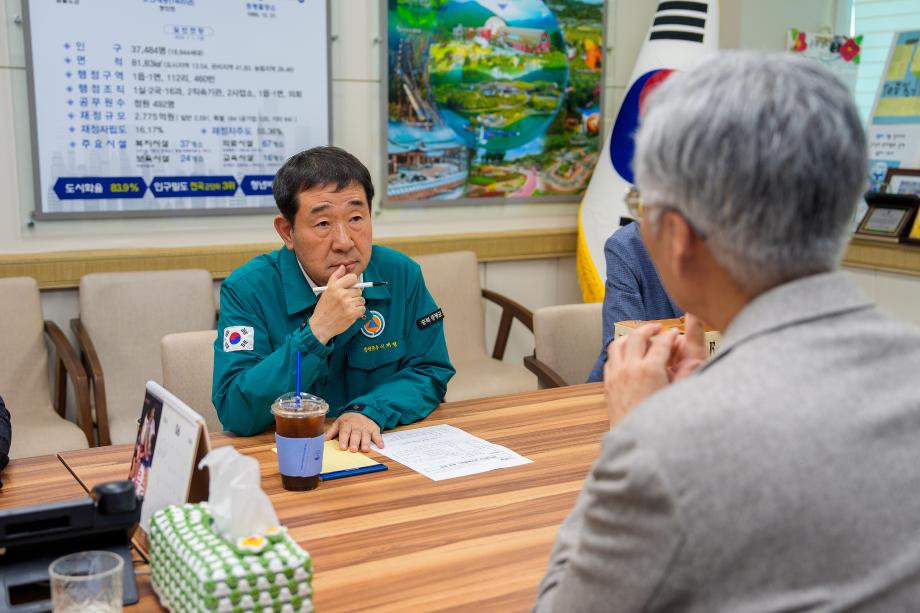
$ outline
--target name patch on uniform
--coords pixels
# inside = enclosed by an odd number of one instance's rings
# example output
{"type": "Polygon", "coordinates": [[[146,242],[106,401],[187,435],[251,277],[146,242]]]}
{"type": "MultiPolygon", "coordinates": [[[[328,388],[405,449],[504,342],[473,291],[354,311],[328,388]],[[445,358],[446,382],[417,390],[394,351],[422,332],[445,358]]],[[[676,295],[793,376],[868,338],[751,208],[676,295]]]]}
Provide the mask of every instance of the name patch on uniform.
{"type": "Polygon", "coordinates": [[[417,325],[419,329],[424,329],[438,321],[443,320],[444,316],[442,309],[439,309],[417,320],[417,325]]]}
{"type": "Polygon", "coordinates": [[[247,326],[233,326],[224,328],[223,337],[223,348],[225,352],[229,352],[245,350],[253,350],[254,346],[254,328],[247,326]]]}

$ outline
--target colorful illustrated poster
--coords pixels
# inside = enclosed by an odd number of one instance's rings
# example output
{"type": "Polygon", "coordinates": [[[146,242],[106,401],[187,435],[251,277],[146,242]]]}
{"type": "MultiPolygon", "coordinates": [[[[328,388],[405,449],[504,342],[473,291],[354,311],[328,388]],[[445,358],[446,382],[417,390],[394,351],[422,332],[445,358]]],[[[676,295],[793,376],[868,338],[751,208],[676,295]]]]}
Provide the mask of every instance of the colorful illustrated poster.
{"type": "Polygon", "coordinates": [[[790,29],[787,41],[787,50],[813,60],[820,62],[832,72],[849,88],[851,92],[855,91],[858,69],[861,59],[861,50],[862,36],[851,37],[844,35],[836,35],[820,33],[805,32],[794,29],[790,29]]]}
{"type": "Polygon", "coordinates": [[[387,111],[386,145],[387,171],[387,201],[392,204],[445,204],[449,201],[502,203],[541,200],[577,199],[586,187],[600,148],[604,0],[388,0],[387,111]]]}
{"type": "Polygon", "coordinates": [[[275,171],[292,153],[329,142],[329,85],[326,0],[27,0],[29,71],[32,93],[36,215],[45,218],[162,215],[274,209],[271,186],[275,171]]]}
{"type": "Polygon", "coordinates": [[[870,188],[878,190],[883,184],[888,168],[920,168],[920,31],[895,33],[892,45],[870,118],[868,130],[870,167],[870,188]]]}

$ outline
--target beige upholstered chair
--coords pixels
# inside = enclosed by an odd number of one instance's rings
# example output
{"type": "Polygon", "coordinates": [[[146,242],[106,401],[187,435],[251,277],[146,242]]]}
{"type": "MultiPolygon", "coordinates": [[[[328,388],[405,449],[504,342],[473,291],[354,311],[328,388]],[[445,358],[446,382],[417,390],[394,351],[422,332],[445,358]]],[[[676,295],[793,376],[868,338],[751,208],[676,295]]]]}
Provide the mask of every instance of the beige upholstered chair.
{"type": "Polygon", "coordinates": [[[11,414],[12,435],[11,458],[48,454],[87,447],[93,444],[87,377],[76,353],[60,329],[51,321],[43,321],[39,290],[35,280],[27,277],[0,279],[0,336],[3,340],[3,365],[0,369],[0,392],[11,414]],[[77,415],[83,428],[64,418],[68,375],[75,388],[77,415]],[[48,354],[45,341],[46,334],[55,350],[57,375],[54,407],[48,373],[48,354]]]}
{"type": "Polygon", "coordinates": [[[537,389],[536,378],[521,366],[502,361],[512,322],[516,318],[532,331],[532,314],[527,308],[497,293],[481,288],[478,263],[474,252],[454,252],[414,257],[421,267],[427,287],[444,314],[445,333],[450,359],[457,372],[449,384],[445,401],[455,401],[537,389]],[[485,319],[483,297],[502,306],[503,312],[492,356],[486,350],[485,335],[485,319]]]}
{"type": "Polygon", "coordinates": [[[163,386],[204,417],[209,432],[221,432],[223,428],[211,400],[214,356],[213,346],[217,333],[215,329],[199,331],[175,333],[164,336],[160,344],[163,375],[163,386]]]}
{"type": "Polygon", "coordinates": [[[162,381],[160,342],[163,336],[176,332],[215,328],[215,306],[210,273],[204,270],[175,270],[169,271],[90,274],[82,277],[80,284],[80,318],[71,321],[71,325],[81,346],[85,366],[92,382],[99,439],[101,445],[134,442],[147,380],[162,381]]]}
{"type": "Polygon", "coordinates": [[[585,383],[598,356],[602,340],[602,303],[555,305],[534,311],[534,326],[535,354],[524,358],[525,366],[538,376],[541,388],[556,387],[585,383]]]}

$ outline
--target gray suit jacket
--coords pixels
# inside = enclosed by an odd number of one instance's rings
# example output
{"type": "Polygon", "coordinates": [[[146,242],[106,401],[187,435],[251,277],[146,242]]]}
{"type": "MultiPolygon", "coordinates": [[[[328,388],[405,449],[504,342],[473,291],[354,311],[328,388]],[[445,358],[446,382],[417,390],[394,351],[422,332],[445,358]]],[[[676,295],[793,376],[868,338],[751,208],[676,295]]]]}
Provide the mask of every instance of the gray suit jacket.
{"type": "Polygon", "coordinates": [[[815,275],[776,287],[749,303],[727,329],[718,353],[695,375],[648,398],[607,435],[575,507],[560,530],[536,604],[537,611],[739,611],[920,611],[920,331],[879,312],[842,272],[815,275]]]}

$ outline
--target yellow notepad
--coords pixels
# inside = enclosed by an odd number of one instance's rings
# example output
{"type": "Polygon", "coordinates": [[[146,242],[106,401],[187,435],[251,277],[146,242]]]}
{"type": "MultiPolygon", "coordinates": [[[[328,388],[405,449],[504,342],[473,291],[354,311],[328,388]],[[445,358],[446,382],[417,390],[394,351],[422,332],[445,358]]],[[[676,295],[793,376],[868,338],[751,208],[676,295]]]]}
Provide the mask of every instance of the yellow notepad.
{"type": "Polygon", "coordinates": [[[322,468],[322,474],[346,470],[350,470],[378,465],[383,465],[364,453],[345,450],[340,449],[338,440],[327,440],[324,445],[322,468]]]}
{"type": "MultiPolygon", "coordinates": [[[[371,472],[386,470],[387,466],[360,452],[343,451],[339,447],[339,442],[335,440],[329,440],[324,443],[321,477],[325,480],[331,480],[371,472]]],[[[277,453],[276,447],[272,447],[272,451],[277,453]]]]}

